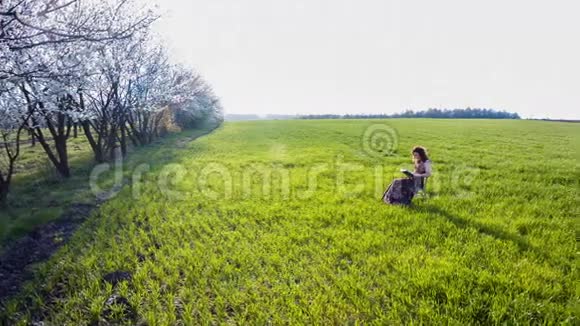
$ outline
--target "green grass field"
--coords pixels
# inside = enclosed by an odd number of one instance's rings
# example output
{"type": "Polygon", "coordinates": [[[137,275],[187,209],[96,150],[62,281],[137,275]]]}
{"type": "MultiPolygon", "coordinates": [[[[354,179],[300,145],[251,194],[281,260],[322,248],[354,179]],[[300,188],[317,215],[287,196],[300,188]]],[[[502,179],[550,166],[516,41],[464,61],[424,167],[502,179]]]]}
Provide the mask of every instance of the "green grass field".
{"type": "Polygon", "coordinates": [[[183,145],[176,137],[132,160],[124,174],[130,177],[141,162],[151,164],[149,171],[102,207],[52,259],[35,267],[35,280],[27,284],[21,295],[4,306],[3,319],[12,324],[41,320],[47,325],[78,325],[108,323],[162,325],[229,324],[394,324],[406,323],[447,324],[578,324],[579,302],[575,220],[578,210],[580,124],[533,121],[443,120],[375,120],[270,121],[227,123],[210,135],[183,145]],[[429,180],[427,195],[416,198],[411,208],[388,206],[379,201],[383,190],[394,177],[400,177],[399,168],[412,168],[410,150],[416,144],[427,146],[434,165],[434,176],[429,180]],[[374,124],[397,130],[397,150],[393,156],[369,151],[362,135],[374,124]],[[133,277],[114,286],[102,281],[105,273],[127,270],[133,277]],[[105,305],[113,292],[127,299],[135,314],[127,313],[127,304],[105,305]]]}

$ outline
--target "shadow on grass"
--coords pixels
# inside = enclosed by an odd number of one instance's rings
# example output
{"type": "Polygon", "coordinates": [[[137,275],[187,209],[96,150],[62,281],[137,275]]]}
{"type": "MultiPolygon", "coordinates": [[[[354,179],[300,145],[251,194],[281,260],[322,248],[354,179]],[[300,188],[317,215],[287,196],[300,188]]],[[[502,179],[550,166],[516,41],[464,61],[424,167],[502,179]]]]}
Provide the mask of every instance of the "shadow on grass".
{"type": "Polygon", "coordinates": [[[444,217],[453,223],[457,228],[466,229],[472,228],[483,234],[493,237],[500,240],[513,242],[522,251],[531,251],[537,254],[547,260],[551,260],[549,255],[541,249],[531,244],[528,240],[523,237],[506,231],[497,226],[488,225],[480,222],[463,218],[452,214],[434,205],[421,203],[422,204],[409,206],[409,209],[420,212],[424,212],[438,215],[444,217]]]}

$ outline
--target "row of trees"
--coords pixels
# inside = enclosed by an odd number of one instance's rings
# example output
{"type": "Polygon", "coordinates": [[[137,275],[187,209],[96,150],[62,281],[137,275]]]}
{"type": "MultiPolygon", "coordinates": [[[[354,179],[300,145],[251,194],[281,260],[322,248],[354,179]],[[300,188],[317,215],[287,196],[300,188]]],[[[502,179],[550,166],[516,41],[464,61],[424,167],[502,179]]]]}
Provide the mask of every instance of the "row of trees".
{"type": "Polygon", "coordinates": [[[159,17],[152,10],[138,6],[139,2],[130,0],[1,0],[0,5],[0,133],[2,146],[0,168],[0,201],[4,201],[9,190],[17,159],[20,153],[23,134],[30,134],[33,142],[39,144],[58,173],[66,179],[71,175],[67,146],[68,140],[79,132],[84,133],[98,163],[112,159],[116,153],[127,154],[127,147],[145,145],[167,132],[169,121],[174,121],[183,128],[194,127],[203,119],[220,119],[221,109],[219,102],[212,90],[199,75],[170,61],[163,46],[157,43],[150,30],[150,26],[159,17]]]}
{"type": "Polygon", "coordinates": [[[454,110],[431,108],[427,110],[419,111],[408,110],[402,113],[390,114],[354,114],[338,115],[334,114],[316,115],[306,115],[299,117],[303,119],[374,119],[397,118],[425,118],[478,119],[520,119],[520,116],[516,113],[512,113],[504,111],[500,111],[492,109],[481,108],[452,109],[454,110]]]}

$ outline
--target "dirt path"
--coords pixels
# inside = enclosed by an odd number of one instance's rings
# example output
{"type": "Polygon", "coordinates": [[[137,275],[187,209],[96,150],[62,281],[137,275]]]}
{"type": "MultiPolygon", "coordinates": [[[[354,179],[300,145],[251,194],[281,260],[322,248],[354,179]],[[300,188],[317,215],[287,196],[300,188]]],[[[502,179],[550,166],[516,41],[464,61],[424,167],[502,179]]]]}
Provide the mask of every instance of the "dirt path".
{"type": "Polygon", "coordinates": [[[30,233],[11,244],[5,248],[0,256],[0,303],[18,292],[24,282],[32,277],[32,273],[28,270],[28,266],[35,263],[43,261],[51,257],[53,253],[69,240],[74,232],[89,216],[96,205],[86,204],[77,204],[72,206],[56,221],[40,226],[30,233]]]}

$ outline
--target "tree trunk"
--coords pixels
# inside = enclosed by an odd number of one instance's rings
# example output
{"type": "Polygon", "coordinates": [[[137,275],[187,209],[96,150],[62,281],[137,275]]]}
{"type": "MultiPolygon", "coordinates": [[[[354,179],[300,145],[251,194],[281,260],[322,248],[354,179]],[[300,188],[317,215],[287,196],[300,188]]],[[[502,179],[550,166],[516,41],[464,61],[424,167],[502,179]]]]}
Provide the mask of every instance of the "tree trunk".
{"type": "Polygon", "coordinates": [[[70,170],[68,161],[67,150],[66,142],[67,142],[65,135],[56,135],[54,138],[54,143],[57,155],[53,152],[46,140],[40,128],[38,128],[34,131],[36,131],[35,136],[38,141],[43,148],[49,159],[53,164],[57,171],[61,176],[66,178],[70,177],[70,170]]]}
{"type": "Polygon", "coordinates": [[[67,145],[67,141],[66,136],[59,136],[55,141],[55,147],[59,157],[59,163],[57,167],[58,170],[61,175],[66,178],[70,177],[70,169],[68,159],[67,145]]]}
{"type": "Polygon", "coordinates": [[[123,124],[121,124],[121,135],[120,140],[121,152],[124,157],[127,155],[127,151],[126,132],[126,126],[123,124]]]}
{"type": "Polygon", "coordinates": [[[36,143],[36,139],[32,130],[30,128],[28,131],[30,138],[31,143],[31,147],[35,147],[36,143]]]}
{"type": "Polygon", "coordinates": [[[94,158],[97,163],[101,163],[105,162],[105,157],[104,159],[103,151],[99,143],[96,142],[91,131],[90,122],[88,121],[83,121],[81,124],[82,127],[85,135],[92,149],[94,154],[94,158]]]}
{"type": "Polygon", "coordinates": [[[10,183],[0,179],[0,206],[5,206],[6,204],[7,197],[9,190],[10,183]]]}
{"type": "Polygon", "coordinates": [[[28,123],[28,116],[16,131],[16,135],[14,143],[14,147],[9,146],[9,136],[5,133],[2,134],[2,138],[4,141],[4,149],[8,162],[8,166],[6,171],[0,170],[0,205],[5,205],[11,182],[14,173],[15,163],[18,158],[20,154],[20,145],[21,133],[28,123]]]}
{"type": "Polygon", "coordinates": [[[5,206],[6,204],[7,196],[10,190],[11,177],[6,178],[2,176],[0,176],[0,206],[5,206]]]}

